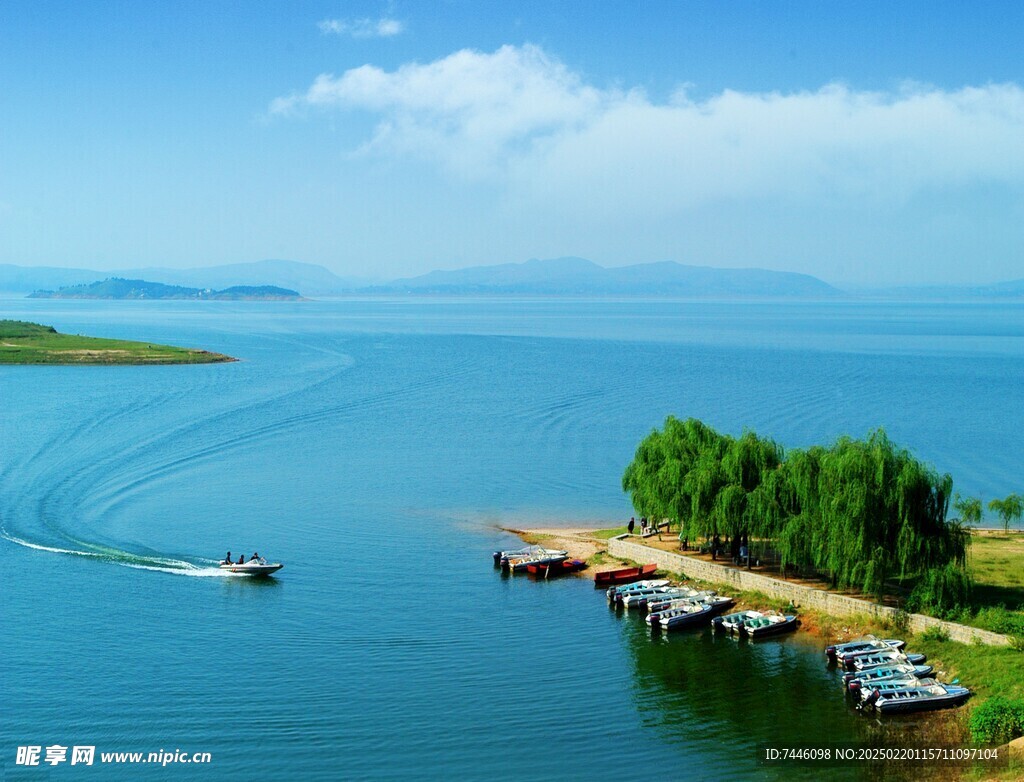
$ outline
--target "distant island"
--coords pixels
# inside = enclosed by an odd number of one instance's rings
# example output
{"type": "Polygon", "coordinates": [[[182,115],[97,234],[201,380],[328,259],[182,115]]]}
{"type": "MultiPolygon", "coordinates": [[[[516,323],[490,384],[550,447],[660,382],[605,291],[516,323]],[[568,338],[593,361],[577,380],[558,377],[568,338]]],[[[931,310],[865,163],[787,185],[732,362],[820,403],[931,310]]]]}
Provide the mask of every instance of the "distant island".
{"type": "Polygon", "coordinates": [[[0,320],[0,365],[37,365],[52,364],[99,365],[185,364],[229,362],[238,360],[229,356],[204,350],[183,348],[158,344],[61,334],[51,326],[15,320],[0,320]]]}
{"type": "Polygon", "coordinates": [[[117,278],[132,280],[154,280],[170,285],[202,289],[222,290],[234,286],[257,286],[271,285],[300,292],[304,295],[336,295],[370,285],[372,280],[350,277],[339,277],[322,266],[294,261],[269,259],[248,263],[227,264],[193,268],[133,267],[105,271],[72,267],[24,266],[0,263],[0,292],[28,294],[37,290],[55,291],[68,286],[86,285],[98,280],[117,278]]]}
{"type": "Polygon", "coordinates": [[[222,290],[202,289],[138,280],[113,277],[97,282],[62,287],[55,291],[47,290],[35,290],[28,298],[71,299],[190,300],[272,301],[298,301],[303,299],[297,291],[270,285],[229,287],[222,290]]]}

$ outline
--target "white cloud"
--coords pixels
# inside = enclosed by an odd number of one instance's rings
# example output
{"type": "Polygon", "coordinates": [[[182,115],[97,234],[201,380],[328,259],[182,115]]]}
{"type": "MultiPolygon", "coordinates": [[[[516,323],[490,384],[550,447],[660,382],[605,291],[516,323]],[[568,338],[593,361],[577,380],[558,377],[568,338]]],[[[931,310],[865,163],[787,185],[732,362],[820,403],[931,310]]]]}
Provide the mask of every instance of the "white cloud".
{"type": "Polygon", "coordinates": [[[337,75],[321,74],[305,92],[274,101],[271,110],[283,114],[300,108],[364,111],[380,118],[363,150],[384,154],[412,155],[433,160],[459,175],[475,178],[500,178],[520,194],[561,203],[568,199],[610,209],[627,207],[671,211],[713,201],[775,197],[900,200],[922,189],[991,181],[1024,187],[1024,90],[1016,84],[994,84],[949,90],[910,84],[894,92],[868,92],[833,83],[812,91],[757,93],[728,90],[707,99],[693,100],[683,87],[667,101],[655,102],[641,91],[597,88],[536,46],[505,46],[492,53],[463,50],[427,64],[411,63],[389,72],[368,64],[337,75]]]}
{"type": "Polygon", "coordinates": [[[323,34],[346,35],[355,38],[366,38],[377,37],[384,38],[396,36],[404,31],[405,27],[404,23],[398,19],[387,17],[377,19],[363,18],[347,20],[343,19],[326,19],[319,22],[318,26],[323,34]]]}

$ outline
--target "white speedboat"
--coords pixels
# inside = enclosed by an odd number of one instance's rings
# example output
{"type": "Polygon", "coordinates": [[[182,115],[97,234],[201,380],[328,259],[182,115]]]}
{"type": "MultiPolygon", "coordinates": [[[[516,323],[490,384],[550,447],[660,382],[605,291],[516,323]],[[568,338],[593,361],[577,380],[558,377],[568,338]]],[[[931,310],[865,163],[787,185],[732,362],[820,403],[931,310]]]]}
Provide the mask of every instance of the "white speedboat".
{"type": "Polygon", "coordinates": [[[251,560],[242,564],[222,562],[219,566],[220,569],[225,570],[234,574],[253,576],[269,576],[284,567],[282,563],[268,563],[265,559],[261,558],[258,560],[251,560]]]}
{"type": "MultiPolygon", "coordinates": [[[[914,687],[885,691],[875,697],[874,704],[875,710],[883,714],[905,713],[943,708],[960,705],[971,695],[971,691],[963,687],[947,684],[936,683],[930,686],[914,687]]],[[[869,697],[864,703],[871,702],[869,697]]]]}

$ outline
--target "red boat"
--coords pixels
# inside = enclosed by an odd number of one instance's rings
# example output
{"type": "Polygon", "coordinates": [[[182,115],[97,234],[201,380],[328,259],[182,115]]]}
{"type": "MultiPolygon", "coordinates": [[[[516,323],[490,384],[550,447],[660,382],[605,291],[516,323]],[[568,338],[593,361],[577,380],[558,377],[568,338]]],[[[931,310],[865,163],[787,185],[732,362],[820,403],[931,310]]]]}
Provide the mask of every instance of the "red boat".
{"type": "Polygon", "coordinates": [[[527,566],[528,573],[535,575],[547,576],[573,572],[587,568],[586,562],[578,559],[567,560],[562,561],[550,564],[542,563],[532,563],[527,566]]]}
{"type": "Polygon", "coordinates": [[[640,567],[635,567],[603,572],[595,574],[595,584],[598,588],[612,585],[629,583],[645,579],[655,574],[657,568],[657,564],[648,564],[640,567]]]}

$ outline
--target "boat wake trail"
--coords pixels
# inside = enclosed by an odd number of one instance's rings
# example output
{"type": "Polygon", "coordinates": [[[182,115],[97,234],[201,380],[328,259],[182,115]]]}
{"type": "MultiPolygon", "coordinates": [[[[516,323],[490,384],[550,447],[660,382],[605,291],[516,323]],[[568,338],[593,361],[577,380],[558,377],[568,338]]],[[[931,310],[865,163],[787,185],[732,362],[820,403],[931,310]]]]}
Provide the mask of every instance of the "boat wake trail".
{"type": "Polygon", "coordinates": [[[67,548],[28,541],[11,533],[0,525],[0,538],[25,548],[70,556],[85,557],[125,567],[193,577],[227,577],[234,574],[220,570],[215,560],[199,560],[201,564],[180,559],[142,555],[98,546],[89,551],[89,544],[82,544],[86,549],[67,548]]]}
{"type": "Polygon", "coordinates": [[[410,405],[415,407],[459,385],[480,367],[466,356],[449,356],[441,363],[417,339],[412,346],[376,337],[371,343],[324,340],[315,348],[298,339],[281,361],[250,365],[216,382],[204,375],[182,373],[160,387],[139,379],[122,387],[100,380],[63,398],[53,390],[53,398],[74,414],[52,424],[41,415],[31,420],[38,425],[14,442],[11,458],[0,460],[0,538],[37,551],[83,557],[126,567],[197,577],[226,577],[215,561],[124,542],[127,528],[135,541],[146,534],[138,509],[150,491],[191,474],[199,481],[214,482],[238,454],[266,452],[271,441],[305,438],[310,431],[344,430],[355,422],[379,420],[410,405]],[[424,364],[424,371],[394,375],[377,354],[400,349],[424,364]],[[218,466],[202,473],[210,461],[218,466]]]}

